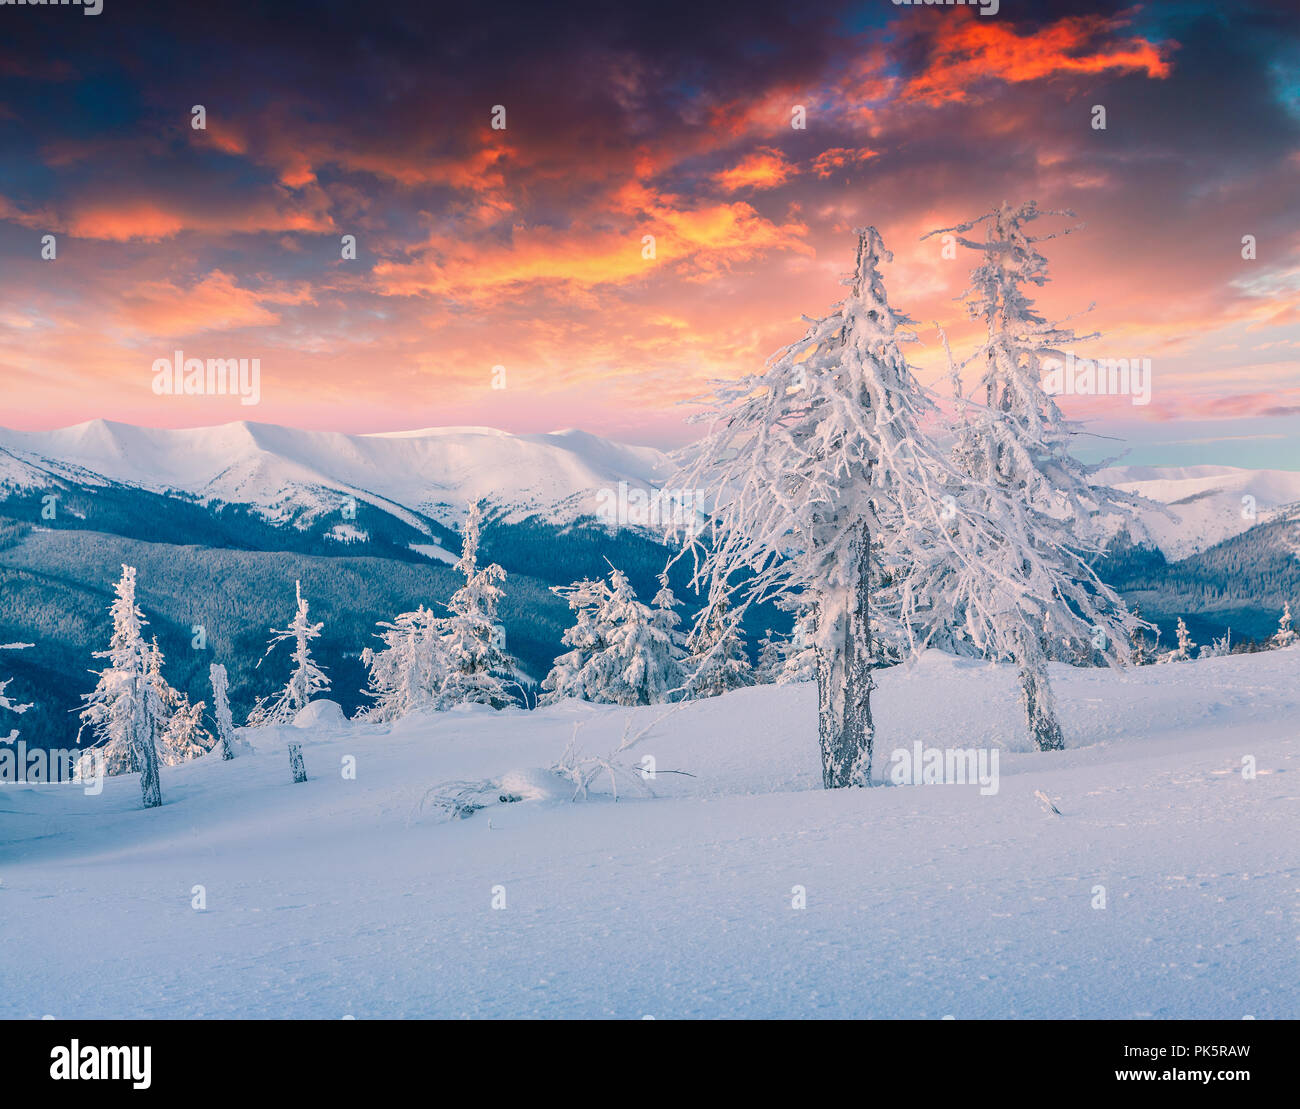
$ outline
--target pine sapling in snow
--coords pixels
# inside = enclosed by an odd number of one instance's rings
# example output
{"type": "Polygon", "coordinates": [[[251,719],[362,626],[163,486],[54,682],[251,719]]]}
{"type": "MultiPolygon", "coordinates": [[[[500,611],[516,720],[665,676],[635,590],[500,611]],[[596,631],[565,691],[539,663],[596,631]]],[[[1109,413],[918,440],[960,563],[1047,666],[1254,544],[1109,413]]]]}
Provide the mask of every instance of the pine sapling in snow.
{"type": "Polygon", "coordinates": [[[302,593],[300,581],[296,581],[296,612],[293,620],[286,629],[271,629],[273,637],[258,667],[280,642],[293,642],[292,669],[287,685],[269,703],[264,699],[259,699],[248,719],[248,726],[253,727],[290,723],[317,693],[328,691],[330,684],[324,672],[312,658],[310,643],[320,636],[323,623],[311,623],[308,617],[308,604],[302,593]]]}
{"type": "Polygon", "coordinates": [[[1288,602],[1284,602],[1284,609],[1279,621],[1278,629],[1271,638],[1271,645],[1276,648],[1285,648],[1296,642],[1297,634],[1292,627],[1292,619],[1288,602]]]}
{"type": "MultiPolygon", "coordinates": [[[[164,710],[150,676],[150,649],[142,634],[147,622],[136,604],[136,568],[124,565],[122,576],[115,587],[115,599],[109,609],[113,627],[109,648],[93,656],[107,661],[93,692],[82,696],[85,706],[81,711],[82,729],[89,727],[97,739],[96,754],[103,754],[106,773],[139,772],[144,807],[155,807],[161,804],[157,742],[164,710]]],[[[84,758],[78,762],[78,774],[84,773],[84,758]]]]}
{"type": "Polygon", "coordinates": [[[506,676],[513,671],[516,662],[504,650],[504,631],[498,620],[497,610],[503,594],[499,583],[506,578],[505,570],[494,563],[480,569],[477,561],[482,519],[481,507],[476,503],[471,505],[463,537],[462,555],[455,568],[466,577],[466,582],[450,599],[443,638],[448,672],[438,697],[438,707],[445,708],[464,703],[485,704],[499,710],[512,703],[506,676]]]}
{"type": "Polygon", "coordinates": [[[1148,624],[1141,617],[1140,607],[1135,604],[1133,613],[1134,625],[1130,632],[1129,641],[1130,646],[1129,657],[1130,663],[1135,666],[1150,665],[1158,661],[1160,629],[1148,624]]]}
{"type": "Polygon", "coordinates": [[[669,585],[668,575],[666,571],[657,576],[660,587],[652,601],[652,622],[668,636],[667,658],[664,664],[664,681],[670,690],[676,690],[685,680],[683,664],[687,651],[686,645],[687,637],[679,630],[680,618],[676,611],[680,603],[669,585]]]}
{"type": "Polygon", "coordinates": [[[1177,647],[1165,654],[1161,661],[1166,662],[1182,662],[1192,660],[1192,652],[1196,649],[1197,645],[1191,638],[1183,618],[1179,616],[1175,630],[1177,647]]]}
{"type": "Polygon", "coordinates": [[[391,623],[379,622],[379,637],[385,645],[382,650],[364,649],[361,658],[370,671],[367,695],[376,702],[365,711],[365,718],[381,723],[393,721],[414,713],[436,710],[448,672],[447,649],[443,639],[447,623],[421,604],[416,611],[399,614],[391,623]]]}
{"type": "Polygon", "coordinates": [[[784,664],[783,645],[779,637],[774,635],[769,627],[759,639],[758,652],[753,670],[754,684],[765,685],[776,684],[784,664]]]}
{"type": "Polygon", "coordinates": [[[687,643],[688,657],[684,665],[690,676],[687,683],[687,696],[691,699],[709,698],[753,683],[753,671],[744,649],[743,634],[737,621],[728,616],[728,601],[724,596],[702,612],[687,643]]]}
{"type": "Polygon", "coordinates": [[[817,680],[816,653],[813,643],[815,610],[809,607],[798,614],[790,638],[781,646],[782,663],[776,678],[777,684],[787,684],[817,680]]]}

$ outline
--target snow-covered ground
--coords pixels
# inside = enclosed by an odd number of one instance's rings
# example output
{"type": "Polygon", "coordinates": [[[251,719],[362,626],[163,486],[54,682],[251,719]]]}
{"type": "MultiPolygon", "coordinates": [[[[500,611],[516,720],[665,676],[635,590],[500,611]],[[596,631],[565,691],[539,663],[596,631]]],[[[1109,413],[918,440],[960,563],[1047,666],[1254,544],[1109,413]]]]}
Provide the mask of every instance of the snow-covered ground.
{"type": "Polygon", "coordinates": [[[986,796],[973,784],[826,792],[819,788],[813,686],[760,687],[681,707],[631,710],[571,702],[533,713],[460,710],[386,726],[341,722],[320,711],[305,737],[309,782],[291,784],[282,730],[251,733],[259,752],[224,764],[215,755],[163,772],[164,807],[142,811],[135,777],[110,779],[98,797],[71,786],[0,786],[0,1017],[738,1017],[1296,1017],[1300,803],[1300,648],[1119,672],[1052,668],[1070,749],[1053,755],[1027,751],[1010,671],[930,653],[910,668],[883,673],[877,698],[877,776],[887,776],[894,747],[997,747],[1000,789],[986,796]],[[615,747],[628,727],[654,726],[626,757],[654,756],[653,798],[634,786],[615,804],[606,791],[578,803],[544,772],[570,742],[599,755],[615,747]],[[491,804],[466,820],[449,820],[420,799],[438,783],[485,779],[534,800],[491,804]],[[1242,777],[1244,757],[1254,758],[1257,776],[1242,777]],[[207,908],[191,907],[201,885],[207,908]]]}

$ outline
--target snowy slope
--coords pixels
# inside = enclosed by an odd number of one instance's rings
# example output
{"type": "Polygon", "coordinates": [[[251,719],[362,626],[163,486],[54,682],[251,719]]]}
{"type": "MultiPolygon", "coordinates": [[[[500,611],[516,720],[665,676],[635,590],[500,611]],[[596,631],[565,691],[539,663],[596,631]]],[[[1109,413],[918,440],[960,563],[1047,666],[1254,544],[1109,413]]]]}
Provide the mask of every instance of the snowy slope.
{"type": "Polygon", "coordinates": [[[1157,513],[1142,514],[1152,540],[1171,561],[1208,549],[1221,541],[1245,531],[1253,524],[1274,518],[1276,508],[1300,503],[1300,471],[1250,470],[1221,466],[1162,467],[1124,466],[1098,472],[1099,480],[1168,506],[1173,515],[1172,520],[1157,513]]]}
{"type": "Polygon", "coordinates": [[[535,435],[515,435],[487,428],[437,428],[389,434],[361,435],[307,431],[247,422],[198,429],[160,430],[100,420],[44,433],[0,429],[0,488],[32,488],[46,471],[61,477],[92,474],[95,480],[129,484],[153,490],[180,490],[208,499],[257,505],[269,519],[306,521],[337,509],[343,496],[377,504],[411,524],[412,520],[402,509],[416,510],[444,522],[459,521],[468,500],[484,498],[519,515],[534,509],[573,514],[593,511],[595,490],[616,487],[621,479],[642,486],[663,473],[665,457],[654,449],[618,444],[575,430],[535,435]]]}
{"type": "MultiPolygon", "coordinates": [[[[446,1016],[713,1017],[1297,1017],[1295,923],[1300,817],[1300,649],[1116,672],[1053,668],[1071,749],[1057,755],[1027,752],[1008,670],[931,653],[911,668],[883,672],[877,700],[878,772],[887,771],[891,749],[914,742],[999,748],[1000,790],[984,797],[976,786],[907,786],[829,793],[818,788],[813,687],[758,687],[682,708],[630,710],[570,703],[533,713],[466,710],[384,727],[341,722],[292,733],[307,740],[308,784],[291,785],[281,732],[256,733],[259,753],[227,764],[211,757],[163,773],[164,808],[142,812],[135,778],[112,779],[98,798],[64,786],[0,786],[0,914],[13,941],[0,946],[0,1017],[446,1016]],[[554,762],[578,725],[578,746],[602,754],[618,743],[627,720],[654,727],[631,754],[653,754],[660,772],[649,795],[494,804],[464,821],[445,821],[419,801],[429,787],[452,780],[496,779],[554,762]],[[1240,775],[1244,755],[1258,762],[1255,781],[1240,775]],[[793,887],[806,889],[807,908],[791,908],[793,887]],[[206,910],[191,909],[195,886],[204,886],[206,910]],[[340,774],[346,756],[356,757],[355,781],[340,774]],[[493,910],[494,887],[503,887],[507,907],[493,910]],[[1092,908],[1100,884],[1107,907],[1092,908]]],[[[509,776],[510,787],[548,782],[536,772],[509,776]]]]}

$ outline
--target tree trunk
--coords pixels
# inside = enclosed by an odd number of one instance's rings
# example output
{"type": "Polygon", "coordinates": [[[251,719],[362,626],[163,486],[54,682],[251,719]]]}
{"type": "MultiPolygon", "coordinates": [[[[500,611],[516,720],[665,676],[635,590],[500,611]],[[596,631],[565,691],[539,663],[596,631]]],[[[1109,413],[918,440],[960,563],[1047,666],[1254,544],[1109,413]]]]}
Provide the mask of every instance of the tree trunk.
{"type": "Polygon", "coordinates": [[[1022,653],[1021,666],[1019,677],[1028,728],[1039,751],[1064,750],[1063,733],[1055,712],[1054,699],[1046,672],[1046,660],[1036,642],[1022,653]]]}
{"type": "MultiPolygon", "coordinates": [[[[142,802],[145,808],[161,806],[161,798],[158,758],[155,735],[157,725],[147,704],[148,693],[145,694],[146,704],[143,710],[143,726],[138,728],[136,736],[143,734],[145,740],[129,745],[139,770],[142,802]]],[[[137,698],[136,705],[140,705],[137,680],[136,694],[137,698]]]]}
{"type": "Polygon", "coordinates": [[[291,741],[288,745],[291,769],[293,774],[293,781],[297,783],[307,781],[307,776],[302,752],[301,743],[291,741]]]}
{"type": "Polygon", "coordinates": [[[870,708],[870,693],[873,687],[869,618],[869,532],[865,521],[860,524],[852,547],[851,563],[856,567],[853,583],[841,594],[823,597],[818,608],[817,674],[819,698],[819,733],[823,770],[824,789],[870,785],[874,732],[870,708]]]}

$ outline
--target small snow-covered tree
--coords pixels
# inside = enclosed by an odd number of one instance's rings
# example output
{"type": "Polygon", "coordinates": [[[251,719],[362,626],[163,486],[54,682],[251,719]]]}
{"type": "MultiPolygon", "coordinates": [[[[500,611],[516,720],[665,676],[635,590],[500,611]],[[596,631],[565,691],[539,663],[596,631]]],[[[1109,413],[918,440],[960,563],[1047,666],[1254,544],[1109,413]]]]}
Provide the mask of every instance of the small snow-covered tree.
{"type": "Polygon", "coordinates": [[[495,563],[479,568],[477,558],[481,532],[482,514],[479,504],[474,503],[470,507],[463,537],[462,555],[455,567],[467,581],[450,599],[443,638],[448,672],[439,696],[438,707],[445,708],[464,703],[486,704],[500,710],[511,703],[506,676],[514,669],[515,661],[504,651],[504,633],[496,615],[503,593],[499,583],[506,578],[505,571],[495,563]]]}
{"type": "Polygon", "coordinates": [[[660,587],[652,601],[654,624],[668,635],[669,643],[666,681],[673,690],[685,679],[680,663],[685,658],[687,637],[679,630],[680,620],[676,610],[680,603],[670,587],[668,576],[665,571],[658,576],[660,587]]]}
{"type": "Polygon", "coordinates": [[[1204,658],[1225,657],[1231,655],[1232,651],[1231,642],[1231,629],[1228,628],[1224,637],[1213,637],[1210,645],[1200,647],[1198,658],[1204,658]]]}
{"type": "Polygon", "coordinates": [[[689,699],[709,698],[753,683],[752,668],[744,649],[743,634],[738,621],[729,617],[727,600],[724,596],[712,604],[702,613],[687,643],[688,656],[684,666],[689,675],[685,693],[689,699]]]}
{"type": "Polygon", "coordinates": [[[608,582],[586,580],[552,590],[566,598],[577,615],[577,623],[565,633],[564,642],[574,649],[558,659],[542,685],[548,692],[541,700],[546,705],[570,696],[595,702],[625,705],[650,705],[669,701],[680,677],[680,654],[663,606],[652,609],[639,601],[624,572],[612,568],[608,582]]]}
{"type": "Polygon", "coordinates": [[[753,671],[754,683],[761,685],[776,684],[784,664],[783,643],[769,627],[759,639],[758,652],[753,671]]]}
{"type": "Polygon", "coordinates": [[[1188,661],[1192,659],[1192,652],[1198,646],[1191,638],[1189,631],[1182,617],[1178,617],[1175,633],[1176,637],[1177,647],[1165,654],[1161,661],[1166,663],[1188,661]]]}
{"type": "Polygon", "coordinates": [[[1057,234],[1030,235],[1026,225],[1048,213],[1031,203],[1005,205],[974,220],[929,234],[954,234],[957,242],[981,255],[965,295],[968,315],[985,323],[984,341],[964,364],[982,366],[977,388],[982,405],[962,396],[957,367],[953,367],[957,406],[956,437],[952,455],[960,479],[945,493],[951,499],[944,556],[904,579],[907,590],[923,579],[931,599],[928,629],[966,639],[982,652],[1017,663],[1028,727],[1040,751],[1065,746],[1045,666],[1051,657],[1096,657],[1120,666],[1135,621],[1118,596],[1091,568],[1117,518],[1136,527],[1132,510],[1144,501],[1092,481],[1096,467],[1085,466],[1070,453],[1079,425],[1066,420],[1042,381],[1051,359],[1062,359],[1061,346],[1089,338],[1041,318],[1025,288],[1047,283],[1047,261],[1037,245],[1057,234]],[[965,233],[983,224],[984,239],[967,238],[965,233]],[[948,558],[954,548],[966,552],[958,565],[948,558]]]}
{"type": "Polygon", "coordinates": [[[414,713],[432,711],[437,708],[442,688],[448,673],[446,648],[443,641],[445,621],[436,617],[432,611],[421,605],[415,611],[399,614],[391,623],[379,622],[379,637],[385,645],[382,650],[364,649],[361,656],[370,673],[367,694],[375,703],[366,710],[365,717],[376,722],[390,722],[414,713]]]}
{"type": "Polygon", "coordinates": [[[292,622],[284,629],[271,629],[272,637],[266,653],[258,664],[265,660],[279,643],[291,641],[293,646],[291,675],[284,688],[269,702],[264,698],[258,700],[248,720],[248,726],[257,727],[291,722],[316,694],[330,690],[330,683],[324,672],[312,658],[310,643],[320,636],[324,622],[312,624],[308,616],[308,603],[302,594],[300,581],[296,581],[296,611],[292,622]]]}
{"type": "Polygon", "coordinates": [[[718,386],[704,415],[711,428],[672,482],[686,488],[709,488],[714,494],[714,521],[707,545],[701,536],[687,536],[684,549],[695,554],[695,583],[708,582],[710,604],[726,596],[738,621],[747,605],[784,595],[797,597],[814,611],[810,644],[815,652],[819,698],[819,741],[825,788],[870,784],[874,731],[870,708],[873,660],[871,611],[873,530],[886,527],[904,539],[915,531],[916,518],[937,515],[939,498],[932,486],[941,464],[921,424],[933,406],[919,389],[899,345],[915,338],[908,319],[889,305],[879,264],[891,258],[874,227],[859,231],[855,272],[846,282],[850,293],[824,318],[810,321],[805,337],[771,357],[764,371],[718,386]]]}
{"type": "Polygon", "coordinates": [[[1134,625],[1129,634],[1129,661],[1136,666],[1149,665],[1158,662],[1160,630],[1157,626],[1150,625],[1142,619],[1140,607],[1135,604],[1133,613],[1134,625]]]}
{"type": "Polygon", "coordinates": [[[553,586],[550,591],[566,600],[576,622],[563,633],[562,643],[572,649],[554,660],[553,667],[542,682],[543,693],[539,698],[539,705],[545,706],[570,698],[593,700],[592,691],[587,688],[588,666],[593,657],[607,648],[608,644],[604,637],[605,630],[597,620],[609,589],[602,579],[584,579],[567,586],[553,586]]]}
{"type": "MultiPolygon", "coordinates": [[[[15,714],[22,714],[34,706],[30,703],[26,704],[19,704],[6,694],[6,690],[12,679],[0,680],[0,708],[15,714]]],[[[0,650],[20,650],[31,646],[33,644],[17,643],[0,644],[0,650]]],[[[14,729],[8,736],[0,737],[0,742],[11,742],[16,741],[19,735],[18,729],[14,729]]]]}
{"type": "Polygon", "coordinates": [[[157,739],[164,711],[150,677],[150,649],[142,634],[147,622],[136,603],[136,568],[124,564],[110,611],[113,627],[109,648],[93,656],[107,661],[94,690],[81,698],[86,703],[80,714],[83,729],[89,727],[97,738],[96,753],[103,755],[106,773],[139,772],[144,807],[155,807],[161,804],[157,739]]]}
{"type": "Polygon", "coordinates": [[[791,636],[782,648],[783,662],[776,680],[779,685],[817,680],[817,661],[813,638],[815,627],[815,610],[808,608],[797,616],[791,636]]]}
{"type": "Polygon", "coordinates": [[[1284,609],[1279,621],[1278,629],[1271,638],[1270,643],[1274,648],[1283,648],[1291,645],[1297,641],[1297,634],[1292,627],[1292,620],[1288,600],[1284,604],[1284,609]]]}
{"type": "Polygon", "coordinates": [[[158,752],[162,766],[174,766],[205,754],[212,745],[212,738],[202,724],[203,701],[191,704],[187,696],[170,686],[163,676],[162,669],[165,659],[155,637],[150,645],[147,668],[148,678],[160,705],[161,712],[158,731],[158,752]]]}
{"type": "Polygon", "coordinates": [[[228,675],[224,665],[213,662],[210,666],[209,676],[213,694],[213,713],[223,760],[230,760],[241,754],[248,753],[251,749],[246,742],[236,736],[228,696],[228,675]]]}

